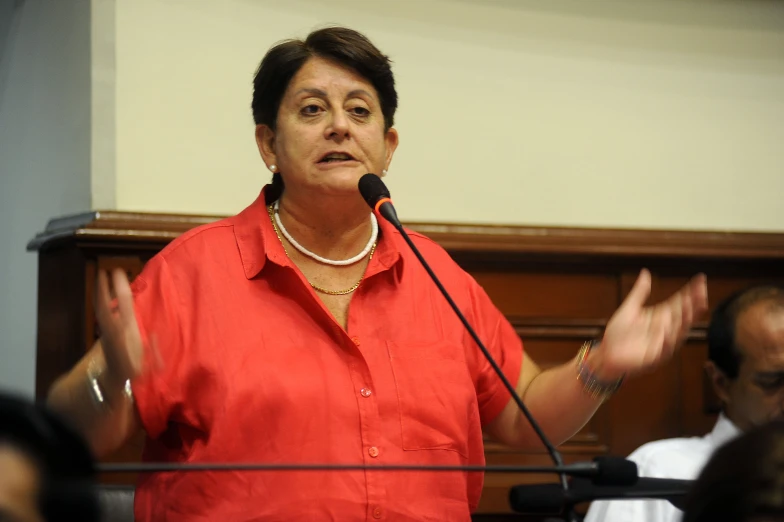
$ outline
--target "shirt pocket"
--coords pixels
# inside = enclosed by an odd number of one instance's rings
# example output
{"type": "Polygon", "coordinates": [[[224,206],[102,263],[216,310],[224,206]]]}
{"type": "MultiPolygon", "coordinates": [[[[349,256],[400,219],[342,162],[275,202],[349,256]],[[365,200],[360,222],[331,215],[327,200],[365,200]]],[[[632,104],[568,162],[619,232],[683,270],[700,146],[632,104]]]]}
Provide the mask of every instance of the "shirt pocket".
{"type": "Polygon", "coordinates": [[[407,342],[403,343],[388,341],[387,345],[398,397],[403,450],[452,450],[468,459],[470,423],[476,420],[476,395],[466,363],[463,346],[446,342],[407,342]]]}

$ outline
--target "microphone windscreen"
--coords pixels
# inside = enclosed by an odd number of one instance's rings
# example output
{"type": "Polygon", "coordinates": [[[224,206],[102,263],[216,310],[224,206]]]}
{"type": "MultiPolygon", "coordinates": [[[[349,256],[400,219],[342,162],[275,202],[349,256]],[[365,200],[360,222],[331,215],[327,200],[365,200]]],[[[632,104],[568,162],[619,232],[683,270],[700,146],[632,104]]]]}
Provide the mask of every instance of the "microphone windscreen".
{"type": "Polygon", "coordinates": [[[598,473],[593,477],[592,482],[597,485],[616,486],[630,486],[636,484],[638,477],[638,469],[636,463],[621,457],[605,456],[603,457],[597,457],[593,460],[597,463],[598,473]]]}
{"type": "Polygon", "coordinates": [[[359,192],[371,208],[375,209],[376,203],[383,198],[391,198],[389,191],[384,183],[376,174],[369,173],[362,176],[358,183],[359,192]]]}
{"type": "Polygon", "coordinates": [[[565,494],[560,484],[532,484],[528,485],[515,486],[510,488],[509,497],[510,506],[513,511],[520,513],[558,513],[563,509],[565,502],[565,494]]]}

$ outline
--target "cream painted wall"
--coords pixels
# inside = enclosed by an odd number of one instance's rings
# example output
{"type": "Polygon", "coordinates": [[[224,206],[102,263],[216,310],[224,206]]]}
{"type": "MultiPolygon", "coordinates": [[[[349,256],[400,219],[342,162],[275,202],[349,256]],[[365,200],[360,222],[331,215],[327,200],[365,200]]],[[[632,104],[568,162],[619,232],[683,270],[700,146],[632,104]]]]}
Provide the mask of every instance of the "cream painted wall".
{"type": "Polygon", "coordinates": [[[309,30],[331,23],[348,25],[364,32],[393,59],[401,102],[396,124],[402,141],[387,179],[403,220],[655,228],[784,230],[784,3],[767,1],[671,0],[375,0],[116,0],[116,200],[118,209],[229,214],[243,209],[269,178],[255,148],[250,108],[252,74],[266,50],[279,39],[305,36],[309,30]]]}

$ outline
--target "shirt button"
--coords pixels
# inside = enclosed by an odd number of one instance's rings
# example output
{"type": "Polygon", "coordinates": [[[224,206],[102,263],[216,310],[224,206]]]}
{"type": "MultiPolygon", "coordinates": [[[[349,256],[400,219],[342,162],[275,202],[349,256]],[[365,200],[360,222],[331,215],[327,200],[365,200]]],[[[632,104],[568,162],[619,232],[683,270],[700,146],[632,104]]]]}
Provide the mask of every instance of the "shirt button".
{"type": "Polygon", "coordinates": [[[378,456],[379,455],[379,451],[377,447],[373,446],[368,449],[369,456],[374,458],[378,456]]]}
{"type": "Polygon", "coordinates": [[[370,396],[372,393],[372,391],[368,388],[362,388],[360,392],[361,395],[366,398],[370,396]]]}
{"type": "Polygon", "coordinates": [[[373,511],[373,517],[377,519],[380,519],[382,515],[382,511],[380,507],[376,507],[373,511]]]}
{"type": "Polygon", "coordinates": [[[358,337],[352,337],[351,339],[353,343],[357,346],[360,346],[360,341],[358,337]]]}

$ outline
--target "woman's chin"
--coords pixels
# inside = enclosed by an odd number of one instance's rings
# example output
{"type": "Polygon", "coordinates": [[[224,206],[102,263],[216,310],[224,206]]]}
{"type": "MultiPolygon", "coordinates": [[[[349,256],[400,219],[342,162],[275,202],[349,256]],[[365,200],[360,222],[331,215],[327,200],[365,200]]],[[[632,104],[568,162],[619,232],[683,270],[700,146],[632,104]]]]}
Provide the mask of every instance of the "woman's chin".
{"type": "Polygon", "coordinates": [[[339,169],[331,169],[320,172],[318,178],[318,184],[324,188],[344,192],[357,192],[359,179],[368,172],[361,167],[353,166],[339,169]]]}
{"type": "Polygon", "coordinates": [[[286,186],[293,190],[297,187],[296,192],[311,193],[316,192],[328,196],[358,195],[358,183],[361,177],[368,173],[367,167],[355,161],[355,164],[329,168],[317,168],[303,175],[284,175],[284,182],[286,186]]]}

